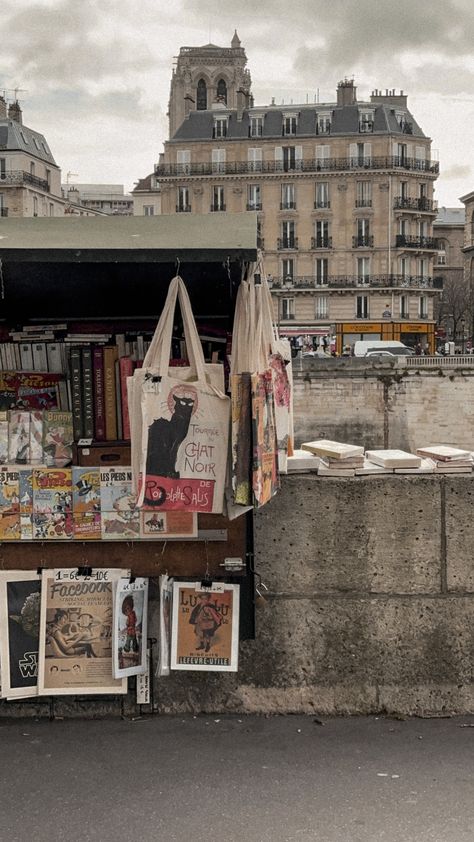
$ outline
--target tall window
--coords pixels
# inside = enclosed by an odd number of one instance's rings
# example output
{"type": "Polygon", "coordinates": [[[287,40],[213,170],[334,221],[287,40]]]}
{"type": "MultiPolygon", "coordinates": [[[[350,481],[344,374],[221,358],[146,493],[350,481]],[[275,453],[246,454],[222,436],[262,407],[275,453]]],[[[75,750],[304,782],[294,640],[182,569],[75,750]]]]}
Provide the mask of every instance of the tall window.
{"type": "Polygon", "coordinates": [[[402,257],[399,264],[400,266],[400,273],[403,279],[408,279],[410,276],[410,258],[402,257]]]}
{"type": "Polygon", "coordinates": [[[315,298],[315,319],[323,319],[328,318],[328,295],[317,295],[315,298]]]}
{"type": "Polygon", "coordinates": [[[429,265],[427,258],[420,258],[418,262],[418,273],[421,280],[425,282],[428,277],[429,265]]]}
{"type": "Polygon", "coordinates": [[[302,146],[290,146],[288,147],[275,147],[275,170],[289,172],[287,171],[300,170],[302,167],[302,146]]]}
{"type": "Polygon", "coordinates": [[[397,143],[397,153],[398,161],[399,165],[405,165],[408,159],[408,155],[407,144],[401,143],[397,143]]]}
{"type": "Polygon", "coordinates": [[[368,247],[372,245],[372,239],[370,235],[370,223],[369,219],[363,218],[358,218],[356,224],[356,231],[357,231],[354,245],[358,247],[368,247]]]}
{"type": "Polygon", "coordinates": [[[329,134],[331,129],[331,113],[319,113],[317,116],[317,134],[329,134]]]}
{"type": "Polygon", "coordinates": [[[322,170],[326,169],[329,165],[330,153],[330,146],[327,144],[323,145],[316,145],[316,170],[322,170]]]}
{"type": "Polygon", "coordinates": [[[258,137],[262,136],[263,132],[263,116],[252,116],[250,119],[249,133],[250,137],[258,137]]]}
{"type": "Polygon", "coordinates": [[[428,303],[426,295],[421,295],[419,299],[419,318],[424,319],[428,318],[428,303]]]}
{"type": "Polygon", "coordinates": [[[0,157],[0,178],[4,179],[6,175],[6,159],[2,157],[0,157]]]}
{"type": "Polygon", "coordinates": [[[219,148],[212,150],[212,169],[213,173],[225,173],[226,155],[226,150],[219,148]]]}
{"type": "Polygon", "coordinates": [[[316,182],[316,191],[315,208],[330,208],[329,193],[329,182],[316,182]]]}
{"type": "Polygon", "coordinates": [[[197,102],[196,104],[197,110],[207,110],[207,88],[205,80],[201,78],[197,84],[197,102]]]}
{"type": "Polygon", "coordinates": [[[226,211],[225,198],[224,187],[220,185],[215,185],[213,188],[211,211],[226,211]]]}
{"type": "Polygon", "coordinates": [[[145,205],[143,206],[144,216],[154,216],[154,210],[155,210],[153,205],[145,205]]]}
{"type": "Polygon", "coordinates": [[[357,259],[357,277],[359,283],[368,283],[370,274],[370,258],[366,257],[357,259]]]}
{"type": "Polygon", "coordinates": [[[372,207],[372,185],[370,181],[357,181],[356,203],[356,207],[372,207]]]}
{"type": "Polygon", "coordinates": [[[281,184],[281,209],[296,209],[295,184],[281,184]]]}
{"type": "Polygon", "coordinates": [[[226,83],[224,79],[219,79],[217,86],[217,99],[221,100],[227,104],[227,88],[226,83]]]}
{"type": "Polygon", "coordinates": [[[356,318],[364,319],[369,317],[369,295],[358,295],[356,298],[356,318]]]}
{"type": "Polygon", "coordinates": [[[214,127],[213,134],[214,138],[225,138],[227,135],[227,117],[216,117],[214,121],[214,127]]]}
{"type": "Polygon", "coordinates": [[[295,315],[295,298],[281,298],[281,319],[286,320],[294,319],[295,315]]]}
{"type": "Polygon", "coordinates": [[[366,167],[370,167],[372,162],[371,159],[371,143],[351,143],[349,147],[350,166],[354,168],[366,167]]]}
{"type": "Polygon", "coordinates": [[[261,199],[261,188],[259,184],[249,184],[248,187],[248,197],[247,210],[260,210],[262,206],[261,199]]]}
{"type": "Polygon", "coordinates": [[[177,199],[177,203],[176,212],[190,212],[191,208],[190,206],[189,189],[186,185],[178,187],[177,199]]]}
{"type": "Polygon", "coordinates": [[[329,220],[317,220],[315,223],[315,248],[326,248],[330,247],[329,226],[329,220]]]}
{"type": "Polygon", "coordinates": [[[400,310],[400,318],[409,318],[409,301],[408,296],[404,294],[400,296],[399,304],[400,310]]]}
{"type": "Polygon", "coordinates": [[[408,198],[408,182],[404,181],[400,181],[400,196],[403,200],[408,198]]]}
{"type": "Polygon", "coordinates": [[[328,258],[318,258],[315,262],[315,275],[316,285],[321,286],[327,284],[328,280],[328,258]]]}
{"type": "Polygon", "coordinates": [[[33,198],[33,216],[37,217],[38,215],[38,199],[35,195],[33,198]]]}
{"type": "Polygon", "coordinates": [[[287,136],[290,135],[296,135],[297,125],[297,117],[294,115],[290,115],[283,118],[283,127],[282,134],[287,136]]]}
{"type": "Polygon", "coordinates": [[[177,150],[177,174],[188,174],[190,171],[190,150],[177,150]]]}
{"type": "Polygon", "coordinates": [[[248,149],[248,168],[250,172],[262,171],[262,148],[252,148],[252,147],[248,149]]]}
{"type": "Polygon", "coordinates": [[[281,236],[282,244],[281,242],[282,248],[295,248],[296,243],[295,234],[295,222],[287,220],[282,222],[282,238],[281,236]]]}
{"type": "Polygon", "coordinates": [[[284,281],[293,280],[294,278],[294,260],[291,258],[286,258],[281,261],[282,272],[282,276],[284,281]]]}

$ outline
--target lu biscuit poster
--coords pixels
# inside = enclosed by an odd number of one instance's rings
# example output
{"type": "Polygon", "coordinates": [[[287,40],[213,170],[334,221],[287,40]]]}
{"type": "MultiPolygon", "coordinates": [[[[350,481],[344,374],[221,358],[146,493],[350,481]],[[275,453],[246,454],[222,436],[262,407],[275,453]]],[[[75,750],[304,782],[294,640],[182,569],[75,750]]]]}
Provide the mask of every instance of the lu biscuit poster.
{"type": "Polygon", "coordinates": [[[127,679],[115,679],[113,675],[112,641],[113,629],[113,601],[115,584],[118,578],[129,576],[129,571],[121,569],[94,569],[91,576],[80,576],[77,571],[69,569],[43,570],[41,608],[38,685],[40,694],[51,695],[92,694],[124,694],[127,690],[127,679]]]}
{"type": "Polygon", "coordinates": [[[174,582],[173,591],[171,663],[171,670],[223,671],[236,672],[238,667],[239,615],[239,585],[220,583],[216,583],[210,588],[202,588],[199,582],[174,582]]]}
{"type": "Polygon", "coordinates": [[[0,573],[0,656],[2,667],[2,696],[13,699],[37,695],[38,655],[39,637],[41,577],[33,571],[13,571],[0,573]]]}

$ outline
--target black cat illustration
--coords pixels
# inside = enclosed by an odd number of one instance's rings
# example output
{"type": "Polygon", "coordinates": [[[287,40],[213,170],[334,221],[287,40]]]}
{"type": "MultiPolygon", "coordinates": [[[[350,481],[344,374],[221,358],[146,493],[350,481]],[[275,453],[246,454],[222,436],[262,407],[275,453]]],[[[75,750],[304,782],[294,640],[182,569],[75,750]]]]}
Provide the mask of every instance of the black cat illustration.
{"type": "Polygon", "coordinates": [[[174,410],[170,420],[160,419],[153,421],[149,428],[148,437],[148,448],[146,470],[147,475],[162,476],[179,480],[180,475],[176,468],[176,463],[179,447],[186,437],[195,403],[194,398],[173,395],[174,404],[174,410]]]}

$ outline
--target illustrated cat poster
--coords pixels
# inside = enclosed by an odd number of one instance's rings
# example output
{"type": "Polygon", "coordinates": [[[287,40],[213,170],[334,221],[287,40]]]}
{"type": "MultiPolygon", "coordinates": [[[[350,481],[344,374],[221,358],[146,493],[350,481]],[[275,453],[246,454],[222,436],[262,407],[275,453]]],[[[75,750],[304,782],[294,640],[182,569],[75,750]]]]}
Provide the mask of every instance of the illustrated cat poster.
{"type": "Polygon", "coordinates": [[[31,571],[11,571],[0,573],[0,656],[2,667],[2,680],[1,695],[6,698],[15,699],[37,695],[38,657],[41,590],[41,576],[31,571]]]}

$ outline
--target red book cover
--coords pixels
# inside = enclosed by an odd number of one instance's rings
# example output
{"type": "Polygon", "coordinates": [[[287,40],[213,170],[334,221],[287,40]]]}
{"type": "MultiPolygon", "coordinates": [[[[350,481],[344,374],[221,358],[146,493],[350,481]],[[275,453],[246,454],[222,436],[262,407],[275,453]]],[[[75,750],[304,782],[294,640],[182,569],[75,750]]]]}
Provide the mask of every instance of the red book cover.
{"type": "Polygon", "coordinates": [[[122,414],[123,432],[123,440],[130,440],[131,436],[130,427],[130,421],[128,404],[127,381],[127,377],[132,376],[134,367],[134,363],[130,357],[121,357],[119,361],[120,382],[122,414]]]}
{"type": "Polygon", "coordinates": [[[105,431],[105,409],[104,386],[104,370],[103,351],[101,347],[95,347],[93,353],[93,371],[94,393],[94,438],[98,441],[105,441],[106,436],[105,431]]]}

